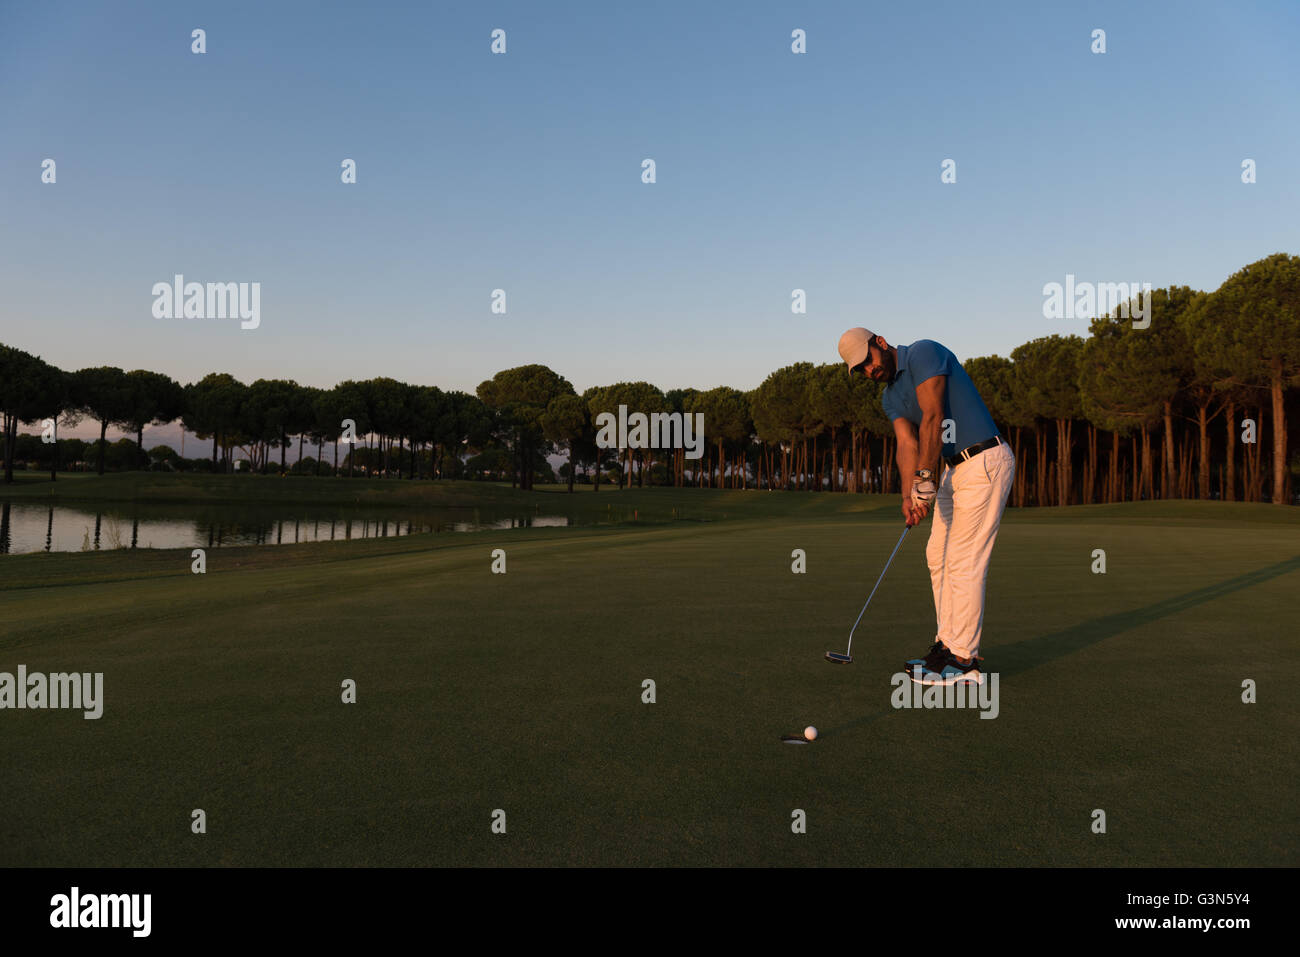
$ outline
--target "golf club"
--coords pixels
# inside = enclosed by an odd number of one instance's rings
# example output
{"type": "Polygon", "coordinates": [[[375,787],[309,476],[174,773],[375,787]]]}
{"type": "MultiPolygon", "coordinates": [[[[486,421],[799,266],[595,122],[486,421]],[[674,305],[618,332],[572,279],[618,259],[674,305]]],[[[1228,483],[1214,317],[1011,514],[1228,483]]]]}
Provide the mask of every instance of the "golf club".
{"type": "Polygon", "coordinates": [[[854,632],[877,589],[908,531],[912,525],[905,525],[905,528],[870,594],[850,632],[846,653],[840,654],[828,651],[825,655],[825,659],[830,662],[843,664],[852,663],[851,646],[854,632]]]}

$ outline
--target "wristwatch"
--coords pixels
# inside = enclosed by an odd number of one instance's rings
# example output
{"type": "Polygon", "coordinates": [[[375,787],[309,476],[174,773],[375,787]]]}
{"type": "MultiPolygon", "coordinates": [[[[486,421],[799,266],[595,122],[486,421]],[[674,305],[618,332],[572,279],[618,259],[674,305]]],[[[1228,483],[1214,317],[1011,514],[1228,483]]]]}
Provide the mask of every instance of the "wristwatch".
{"type": "Polygon", "coordinates": [[[934,478],[933,471],[927,468],[928,469],[922,469],[916,470],[915,475],[924,481],[933,481],[934,478]]]}

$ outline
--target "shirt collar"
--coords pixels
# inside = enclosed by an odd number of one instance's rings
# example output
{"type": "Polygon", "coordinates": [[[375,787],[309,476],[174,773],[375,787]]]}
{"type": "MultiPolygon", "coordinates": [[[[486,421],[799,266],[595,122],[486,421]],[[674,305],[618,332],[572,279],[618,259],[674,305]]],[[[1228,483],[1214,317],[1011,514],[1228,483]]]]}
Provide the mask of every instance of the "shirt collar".
{"type": "Polygon", "coordinates": [[[890,384],[897,381],[906,364],[906,356],[908,347],[900,344],[896,348],[896,368],[894,376],[890,381],[890,384]]]}

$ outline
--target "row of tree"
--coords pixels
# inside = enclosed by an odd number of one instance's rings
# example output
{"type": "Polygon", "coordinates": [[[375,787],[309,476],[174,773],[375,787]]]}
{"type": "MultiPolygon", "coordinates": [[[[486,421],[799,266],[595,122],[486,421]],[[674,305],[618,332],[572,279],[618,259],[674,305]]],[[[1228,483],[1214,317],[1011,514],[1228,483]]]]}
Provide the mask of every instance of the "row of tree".
{"type": "MultiPolygon", "coordinates": [[[[332,474],[350,470],[363,440],[369,471],[406,477],[460,477],[471,454],[485,461],[509,456],[515,484],[530,489],[548,453],[567,452],[569,489],[579,469],[593,468],[596,488],[608,467],[617,480],[714,487],[870,491],[897,491],[894,432],[881,407],[879,383],[848,375],[842,364],[797,363],[776,371],[749,393],[732,388],[660,390],[648,382],[618,383],[577,392],[563,376],[540,364],[504,370],[478,387],[476,395],[378,378],[318,390],[289,380],[259,380],[247,385],[222,372],[183,387],[162,373],[100,366],[67,373],[19,350],[0,344],[0,408],[3,412],[5,480],[10,481],[17,423],[98,421],[98,470],[103,472],[106,431],[111,425],[135,434],[142,464],[144,427],[176,421],[212,445],[212,468],[233,468],[232,450],[241,449],[256,472],[266,470],[272,450],[278,450],[280,472],[295,438],[301,461],[304,442],[314,445],[319,464],[325,443],[334,444],[332,474]],[[632,412],[703,413],[708,447],[702,460],[686,459],[684,449],[610,449],[599,447],[596,417],[622,405],[632,412]],[[347,450],[340,470],[339,443],[347,450]]],[[[1201,497],[1292,500],[1288,422],[1297,422],[1295,385],[1300,385],[1300,258],[1280,253],[1243,268],[1211,294],[1176,286],[1148,295],[1149,326],[1141,328],[1119,311],[1092,321],[1089,337],[1051,335],[1020,345],[1009,356],[974,357],[963,364],[1018,457],[1013,505],[1058,505],[1146,498],[1201,497]],[[1271,450],[1271,470],[1261,460],[1266,436],[1271,450]]]]}

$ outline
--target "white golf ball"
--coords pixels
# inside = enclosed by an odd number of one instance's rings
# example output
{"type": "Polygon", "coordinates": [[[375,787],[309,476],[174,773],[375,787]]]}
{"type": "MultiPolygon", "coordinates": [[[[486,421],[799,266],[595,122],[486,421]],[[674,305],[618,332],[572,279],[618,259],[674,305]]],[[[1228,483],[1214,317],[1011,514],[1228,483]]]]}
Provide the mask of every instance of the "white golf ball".
{"type": "Polygon", "coordinates": [[[804,737],[810,741],[815,740],[818,734],[817,729],[813,726],[809,726],[804,729],[804,737]]]}

